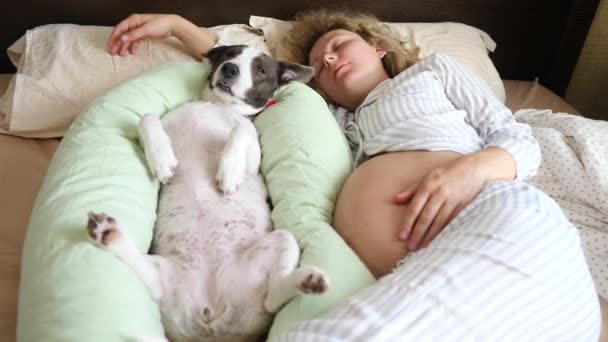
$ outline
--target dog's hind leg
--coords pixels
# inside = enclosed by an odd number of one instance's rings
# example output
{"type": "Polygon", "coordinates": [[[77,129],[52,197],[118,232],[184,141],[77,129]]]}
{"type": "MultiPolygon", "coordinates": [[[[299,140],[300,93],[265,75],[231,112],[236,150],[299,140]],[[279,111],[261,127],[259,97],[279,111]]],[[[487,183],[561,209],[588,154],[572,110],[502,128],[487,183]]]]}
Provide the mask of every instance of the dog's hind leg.
{"type": "Polygon", "coordinates": [[[319,294],[323,293],[329,288],[330,282],[328,276],[318,268],[308,265],[303,265],[297,266],[299,260],[300,252],[297,242],[290,232],[283,230],[276,230],[261,239],[253,249],[265,250],[269,249],[272,254],[271,260],[259,260],[259,258],[253,258],[251,262],[271,262],[268,280],[268,291],[264,303],[264,307],[268,312],[273,313],[277,311],[287,302],[292,298],[299,293],[319,294]]]}
{"type": "Polygon", "coordinates": [[[159,302],[163,294],[163,286],[161,274],[167,275],[171,273],[172,267],[170,261],[160,256],[143,254],[139,251],[134,243],[129,237],[127,233],[121,229],[115,219],[104,214],[97,214],[90,212],[87,227],[90,238],[97,242],[101,247],[122,260],[136,272],[148,289],[152,298],[156,301],[159,302]]]}

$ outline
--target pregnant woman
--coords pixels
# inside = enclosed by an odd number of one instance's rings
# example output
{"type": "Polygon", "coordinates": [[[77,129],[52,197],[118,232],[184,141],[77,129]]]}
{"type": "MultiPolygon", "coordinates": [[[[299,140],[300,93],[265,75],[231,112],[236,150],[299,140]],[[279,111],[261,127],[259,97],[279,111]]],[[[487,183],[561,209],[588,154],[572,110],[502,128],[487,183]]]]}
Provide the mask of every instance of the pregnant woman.
{"type": "MultiPolygon", "coordinates": [[[[597,341],[600,334],[600,314],[598,298],[580,244],[577,230],[566,218],[557,204],[541,191],[523,182],[535,174],[541,159],[539,147],[528,126],[515,121],[511,113],[494,95],[482,79],[449,56],[437,54],[418,60],[416,51],[404,48],[399,38],[375,18],[365,14],[317,11],[298,15],[288,39],[295,56],[318,71],[312,85],[338,110],[352,117],[350,138],[357,148],[357,167],[344,185],[335,208],[334,226],[379,280],[320,318],[291,325],[280,341],[398,341],[471,341],[597,341]]],[[[206,53],[217,41],[216,37],[177,16],[144,15],[127,18],[116,27],[109,41],[110,54],[135,53],[140,39],[176,36],[197,55],[206,53]]]]}

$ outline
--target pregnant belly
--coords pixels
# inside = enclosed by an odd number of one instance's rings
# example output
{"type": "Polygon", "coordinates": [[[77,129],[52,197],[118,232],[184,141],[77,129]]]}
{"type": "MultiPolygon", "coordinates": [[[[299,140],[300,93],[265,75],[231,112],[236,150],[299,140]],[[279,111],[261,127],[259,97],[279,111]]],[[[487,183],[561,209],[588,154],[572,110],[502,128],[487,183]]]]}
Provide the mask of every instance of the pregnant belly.
{"type": "Polygon", "coordinates": [[[447,164],[461,156],[457,153],[446,151],[408,151],[387,153],[375,157],[367,161],[357,168],[346,181],[341,191],[336,204],[333,220],[335,229],[339,233],[366,265],[375,277],[379,277],[390,272],[397,262],[405,257],[408,252],[405,242],[398,239],[398,226],[403,221],[405,205],[393,204],[393,196],[410,185],[419,182],[421,178],[433,169],[447,164]]]}

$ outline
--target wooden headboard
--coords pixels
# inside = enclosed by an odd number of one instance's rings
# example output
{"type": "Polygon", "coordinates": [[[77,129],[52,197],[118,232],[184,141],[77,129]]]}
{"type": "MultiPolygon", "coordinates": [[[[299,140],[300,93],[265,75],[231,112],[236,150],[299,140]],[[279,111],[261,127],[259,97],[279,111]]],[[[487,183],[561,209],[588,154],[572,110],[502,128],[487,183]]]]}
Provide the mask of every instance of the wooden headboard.
{"type": "MultiPolygon", "coordinates": [[[[289,19],[300,10],[320,7],[357,9],[373,13],[384,21],[401,22],[436,22],[447,21],[460,22],[477,27],[489,33],[499,46],[491,57],[503,79],[531,80],[538,76],[541,83],[560,95],[564,95],[588,30],[600,0],[342,0],[338,1],[304,0],[279,1],[273,0],[218,0],[212,1],[190,0],[148,0],[144,1],[112,0],[13,0],[3,4],[2,29],[0,33],[0,46],[5,49],[29,29],[40,25],[52,23],[68,23],[113,26],[131,13],[177,13],[202,26],[211,26],[233,23],[247,23],[250,15],[269,16],[282,19],[289,19]]],[[[15,72],[14,68],[4,52],[0,58],[0,73],[15,72]]]]}

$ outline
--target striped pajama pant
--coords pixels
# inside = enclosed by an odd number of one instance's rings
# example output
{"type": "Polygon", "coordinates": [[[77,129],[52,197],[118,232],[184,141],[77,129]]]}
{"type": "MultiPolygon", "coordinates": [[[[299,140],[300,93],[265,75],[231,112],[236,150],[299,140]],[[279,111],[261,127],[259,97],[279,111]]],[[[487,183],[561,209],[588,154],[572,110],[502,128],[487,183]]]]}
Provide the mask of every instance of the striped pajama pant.
{"type": "Polygon", "coordinates": [[[577,230],[565,217],[556,203],[541,191],[523,182],[490,182],[475,199],[424,249],[409,254],[392,273],[342,303],[319,319],[294,323],[276,341],[567,341],[598,341],[601,319],[597,295],[581,248],[577,230]]]}

